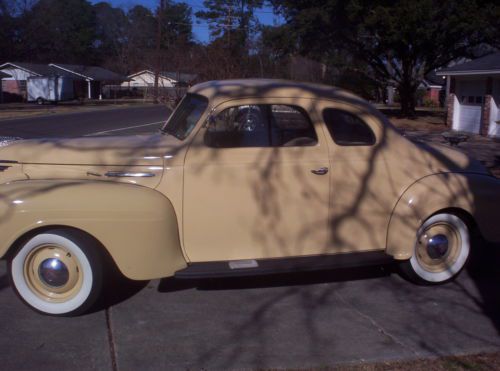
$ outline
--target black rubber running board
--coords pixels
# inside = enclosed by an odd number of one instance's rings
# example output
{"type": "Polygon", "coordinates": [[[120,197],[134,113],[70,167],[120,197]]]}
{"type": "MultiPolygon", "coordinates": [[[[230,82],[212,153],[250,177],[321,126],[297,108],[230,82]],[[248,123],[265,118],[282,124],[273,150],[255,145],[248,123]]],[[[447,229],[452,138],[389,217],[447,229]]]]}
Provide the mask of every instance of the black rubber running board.
{"type": "Polygon", "coordinates": [[[301,257],[268,259],[204,262],[190,263],[187,268],[180,270],[175,273],[175,277],[181,279],[217,278],[239,276],[249,276],[285,273],[304,271],[314,271],[341,268],[345,268],[388,264],[394,261],[392,257],[386,254],[382,251],[374,251],[370,252],[365,252],[301,257]]]}

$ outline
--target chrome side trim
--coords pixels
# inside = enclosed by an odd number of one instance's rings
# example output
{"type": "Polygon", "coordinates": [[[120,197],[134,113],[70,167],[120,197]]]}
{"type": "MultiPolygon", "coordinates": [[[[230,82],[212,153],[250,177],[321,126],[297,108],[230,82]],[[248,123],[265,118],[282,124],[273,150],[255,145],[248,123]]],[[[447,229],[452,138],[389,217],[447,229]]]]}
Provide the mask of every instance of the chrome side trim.
{"type": "Polygon", "coordinates": [[[146,172],[130,172],[114,171],[110,171],[106,173],[105,172],[105,176],[110,177],[154,177],[155,175],[154,173],[146,172]]]}

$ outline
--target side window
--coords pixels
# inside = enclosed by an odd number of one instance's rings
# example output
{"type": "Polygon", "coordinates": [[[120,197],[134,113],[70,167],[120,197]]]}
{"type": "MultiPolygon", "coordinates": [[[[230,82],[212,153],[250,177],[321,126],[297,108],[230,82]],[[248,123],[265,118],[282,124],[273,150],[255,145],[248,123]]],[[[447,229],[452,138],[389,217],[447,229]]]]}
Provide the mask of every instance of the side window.
{"type": "Polygon", "coordinates": [[[205,144],[210,147],[221,148],[254,147],[304,146],[317,145],[317,137],[312,124],[304,111],[297,107],[282,105],[242,105],[226,109],[213,118],[204,137],[205,144]]]}
{"type": "Polygon", "coordinates": [[[346,111],[335,109],[325,109],[323,112],[323,118],[330,134],[335,143],[342,146],[354,146],[373,145],[375,142],[375,135],[369,126],[361,119],[357,116],[346,111]]]}

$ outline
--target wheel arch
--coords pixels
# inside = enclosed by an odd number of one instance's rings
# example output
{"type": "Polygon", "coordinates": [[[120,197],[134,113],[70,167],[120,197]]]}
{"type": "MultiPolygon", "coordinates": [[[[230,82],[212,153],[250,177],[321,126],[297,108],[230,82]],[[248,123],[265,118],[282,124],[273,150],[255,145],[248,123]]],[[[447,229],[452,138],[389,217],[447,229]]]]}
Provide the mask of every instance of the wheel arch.
{"type": "Polygon", "coordinates": [[[424,221],[434,215],[441,213],[449,213],[460,217],[470,229],[472,233],[478,233],[487,239],[495,241],[500,240],[500,232],[495,231],[493,212],[491,205],[496,196],[498,198],[499,181],[489,176],[477,174],[453,173],[442,173],[428,176],[417,181],[407,188],[396,204],[391,215],[387,230],[386,247],[386,252],[398,260],[408,259],[412,256],[417,231],[424,221]]]}
{"type": "Polygon", "coordinates": [[[29,229],[16,238],[10,245],[5,253],[4,258],[8,260],[12,259],[15,254],[22,246],[25,243],[36,235],[54,230],[76,231],[76,232],[85,234],[86,236],[91,238],[100,247],[101,247],[107,258],[111,260],[116,266],[116,264],[106,248],[96,237],[84,230],[70,225],[64,224],[55,224],[51,225],[46,225],[29,229]]]}
{"type": "Polygon", "coordinates": [[[0,244],[0,257],[11,258],[17,248],[34,235],[48,230],[61,228],[81,231],[95,240],[99,244],[125,277],[137,280],[145,280],[170,276],[176,271],[187,266],[181,249],[176,214],[168,198],[154,190],[140,186],[99,181],[90,182],[86,181],[31,181],[27,180],[0,185],[0,235],[4,236],[0,244]],[[23,203],[12,206],[13,199],[22,199],[23,203]]]}

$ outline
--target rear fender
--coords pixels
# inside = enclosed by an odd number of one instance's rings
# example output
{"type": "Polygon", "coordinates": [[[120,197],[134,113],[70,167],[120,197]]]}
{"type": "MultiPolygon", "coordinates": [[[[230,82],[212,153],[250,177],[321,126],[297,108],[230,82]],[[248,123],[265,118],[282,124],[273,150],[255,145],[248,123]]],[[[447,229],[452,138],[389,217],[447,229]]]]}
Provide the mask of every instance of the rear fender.
{"type": "Polygon", "coordinates": [[[424,221],[432,215],[442,210],[451,209],[468,213],[474,220],[480,232],[489,241],[500,241],[500,229],[494,222],[498,223],[500,211],[496,205],[500,205],[500,180],[487,175],[452,173],[442,173],[428,176],[421,179],[410,186],[404,193],[395,206],[388,226],[386,252],[396,259],[407,259],[412,256],[416,239],[416,233],[424,221]]]}

